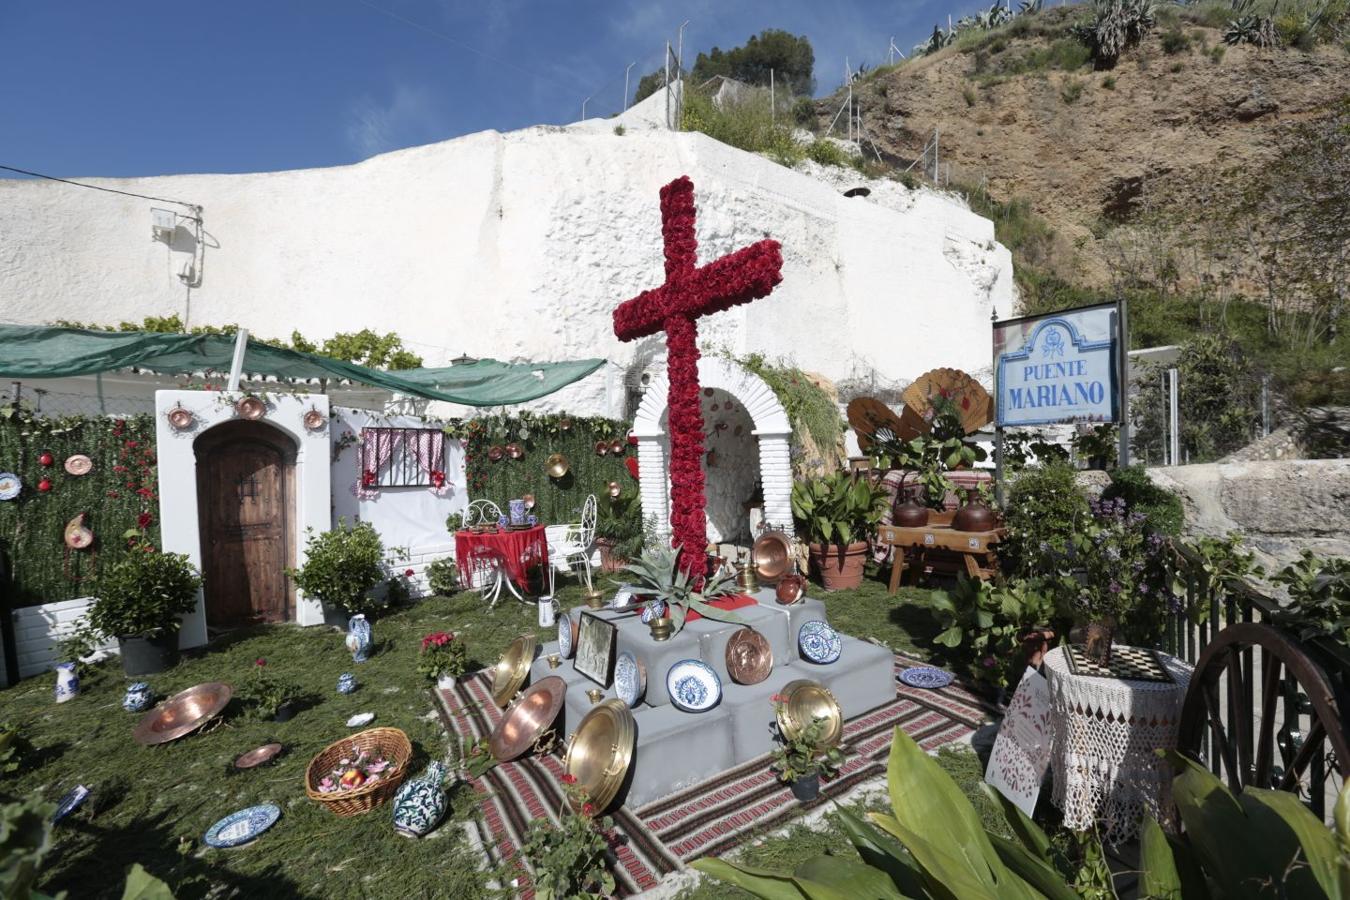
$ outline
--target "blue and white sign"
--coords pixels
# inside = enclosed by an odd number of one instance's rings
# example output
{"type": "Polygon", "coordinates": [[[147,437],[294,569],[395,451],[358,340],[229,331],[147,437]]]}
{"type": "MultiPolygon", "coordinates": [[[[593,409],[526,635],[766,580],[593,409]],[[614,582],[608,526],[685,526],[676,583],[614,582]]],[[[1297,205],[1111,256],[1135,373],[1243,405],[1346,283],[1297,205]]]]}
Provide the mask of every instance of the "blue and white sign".
{"type": "Polygon", "coordinates": [[[996,425],[1003,426],[1114,422],[1119,420],[1118,308],[1113,304],[995,323],[994,336],[997,371],[996,425]]]}

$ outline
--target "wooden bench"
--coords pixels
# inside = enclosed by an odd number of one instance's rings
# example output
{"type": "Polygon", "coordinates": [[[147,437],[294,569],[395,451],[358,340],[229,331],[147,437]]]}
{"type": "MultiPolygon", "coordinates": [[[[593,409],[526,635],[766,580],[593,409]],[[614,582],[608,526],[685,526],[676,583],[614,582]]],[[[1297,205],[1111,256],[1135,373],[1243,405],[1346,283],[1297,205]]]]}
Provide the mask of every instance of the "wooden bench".
{"type": "Polygon", "coordinates": [[[1006,534],[1005,527],[981,532],[954,531],[950,526],[950,516],[932,516],[928,525],[918,527],[878,526],[878,541],[894,548],[889,593],[894,594],[907,567],[915,570],[914,582],[928,567],[936,572],[955,574],[963,570],[971,577],[986,580],[998,573],[998,561],[995,546],[1006,534]],[[915,558],[912,562],[907,556],[911,552],[915,558]]]}

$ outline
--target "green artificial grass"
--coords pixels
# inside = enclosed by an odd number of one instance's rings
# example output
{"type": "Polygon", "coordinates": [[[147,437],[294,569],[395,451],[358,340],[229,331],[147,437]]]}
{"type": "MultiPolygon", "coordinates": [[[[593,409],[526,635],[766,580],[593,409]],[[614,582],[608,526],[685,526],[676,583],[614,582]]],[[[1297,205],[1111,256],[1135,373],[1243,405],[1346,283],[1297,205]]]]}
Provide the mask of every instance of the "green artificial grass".
{"type": "MultiPolygon", "coordinates": [[[[341,819],[304,796],[304,772],[309,760],[327,744],[349,733],[344,721],[356,712],[375,711],[374,725],[404,729],[415,746],[414,777],[431,758],[457,758],[458,752],[436,716],[427,683],[414,672],[421,637],[430,630],[455,629],[468,643],[472,670],[491,664],[518,634],[538,631],[535,607],[504,597],[493,611],[474,593],[423,600],[377,619],[373,626],[375,649],[368,663],[353,663],[339,630],[288,625],[263,626],[230,634],[189,655],[171,671],[146,678],[160,699],[196,684],[218,680],[238,685],[257,659],[264,658],[270,671],[300,685],[310,704],[287,723],[253,721],[236,698],[218,724],[161,747],[140,747],[130,737],[141,715],[125,712],[119,705],[128,682],[115,658],[100,665],[83,681],[81,695],[63,705],[53,703],[51,672],[0,692],[0,718],[16,724],[36,749],[20,772],[0,776],[0,802],[36,793],[53,803],[78,783],[91,787],[92,797],[53,831],[55,847],[44,863],[40,887],[50,893],[65,889],[78,898],[120,897],[126,871],[136,862],[167,882],[181,900],[210,896],[335,898],[496,897],[462,826],[475,815],[478,800],[466,784],[455,785],[445,822],[430,837],[412,841],[394,833],[389,804],[362,816],[341,819]],[[264,802],[275,802],[283,811],[278,824],[252,844],[226,851],[207,848],[201,837],[216,820],[238,809],[264,802]],[[241,774],[230,771],[236,756],[273,739],[286,745],[276,764],[241,774]],[[336,693],[337,676],[350,670],[361,685],[352,696],[336,693]]],[[[816,587],[809,592],[825,602],[831,622],[844,633],[881,640],[896,650],[925,657],[933,625],[909,588],[893,599],[874,577],[857,590],[826,594],[816,587]]],[[[581,603],[581,589],[570,584],[559,593],[565,607],[581,603]]]]}

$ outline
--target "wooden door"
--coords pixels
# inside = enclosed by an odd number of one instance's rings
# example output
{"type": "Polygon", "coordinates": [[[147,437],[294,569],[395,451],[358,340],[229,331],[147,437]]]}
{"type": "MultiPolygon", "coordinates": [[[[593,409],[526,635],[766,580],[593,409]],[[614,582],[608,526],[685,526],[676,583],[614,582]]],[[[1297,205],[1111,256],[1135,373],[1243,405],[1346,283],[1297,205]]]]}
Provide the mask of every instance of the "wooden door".
{"type": "Polygon", "coordinates": [[[295,450],[289,439],[271,426],[258,422],[234,421],[213,428],[196,441],[197,482],[205,603],[208,625],[219,627],[290,620],[293,615],[293,591],[284,569],[293,564],[295,450]]]}

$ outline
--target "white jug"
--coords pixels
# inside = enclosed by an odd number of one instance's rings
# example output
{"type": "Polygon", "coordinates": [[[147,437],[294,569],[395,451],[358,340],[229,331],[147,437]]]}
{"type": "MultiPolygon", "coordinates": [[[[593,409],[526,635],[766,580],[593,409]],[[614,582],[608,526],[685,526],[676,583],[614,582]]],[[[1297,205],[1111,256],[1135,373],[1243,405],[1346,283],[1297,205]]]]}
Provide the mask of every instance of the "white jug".
{"type": "Polygon", "coordinates": [[[540,597],[538,601],[538,623],[540,628],[549,628],[554,627],[556,620],[556,614],[559,608],[558,602],[550,596],[540,597]]]}

